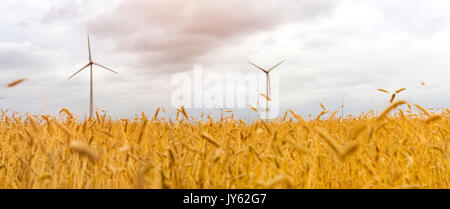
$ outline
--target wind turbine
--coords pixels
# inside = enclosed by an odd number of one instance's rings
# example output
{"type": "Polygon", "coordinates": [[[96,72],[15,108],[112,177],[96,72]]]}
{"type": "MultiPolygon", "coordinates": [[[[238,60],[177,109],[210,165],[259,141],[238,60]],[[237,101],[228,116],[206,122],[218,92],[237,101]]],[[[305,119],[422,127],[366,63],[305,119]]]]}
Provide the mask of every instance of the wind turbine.
{"type": "Polygon", "coordinates": [[[249,61],[249,63],[262,71],[266,74],[266,96],[269,98],[266,98],[266,121],[268,118],[268,114],[269,110],[268,101],[270,97],[271,92],[270,83],[270,78],[269,73],[275,68],[284,62],[284,60],[275,65],[271,68],[267,70],[249,61]]]}
{"type": "Polygon", "coordinates": [[[224,112],[224,108],[220,107],[217,105],[216,104],[216,108],[220,109],[221,111],[221,120],[223,120],[224,112]]]}
{"type": "Polygon", "coordinates": [[[91,119],[93,115],[93,108],[94,110],[93,103],[93,73],[92,69],[93,65],[103,68],[117,74],[118,73],[104,66],[97,63],[92,60],[90,44],[89,35],[87,35],[88,43],[89,59],[89,63],[87,64],[83,67],[68,78],[68,80],[70,79],[83,70],[88,67],[90,67],[90,108],[89,119],[91,119]]]}

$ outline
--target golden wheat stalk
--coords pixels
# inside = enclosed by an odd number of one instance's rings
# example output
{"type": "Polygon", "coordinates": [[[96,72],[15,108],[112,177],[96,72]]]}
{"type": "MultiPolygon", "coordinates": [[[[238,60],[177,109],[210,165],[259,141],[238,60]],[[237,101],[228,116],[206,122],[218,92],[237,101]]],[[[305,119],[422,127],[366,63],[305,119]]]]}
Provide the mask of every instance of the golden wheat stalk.
{"type": "Polygon", "coordinates": [[[98,152],[95,151],[91,148],[85,143],[81,141],[71,141],[70,145],[70,149],[82,155],[88,156],[94,160],[98,160],[100,156],[98,152]]]}
{"type": "Polygon", "coordinates": [[[155,112],[154,117],[153,115],[153,120],[156,120],[158,116],[159,110],[160,112],[160,107],[158,107],[155,112]]]}
{"type": "Polygon", "coordinates": [[[137,189],[144,189],[145,183],[146,185],[146,181],[145,177],[146,173],[150,170],[150,166],[146,165],[140,168],[138,174],[137,172],[135,187],[137,189]]]}
{"type": "Polygon", "coordinates": [[[66,127],[58,122],[53,123],[65,133],[69,136],[72,136],[72,132],[66,127]]]}
{"type": "Polygon", "coordinates": [[[399,90],[395,91],[395,94],[397,94],[407,89],[405,88],[400,88],[402,89],[397,89],[399,90]]]}
{"type": "Polygon", "coordinates": [[[322,102],[320,102],[321,109],[322,108],[325,112],[326,109],[322,102]]]}
{"type": "Polygon", "coordinates": [[[293,110],[289,109],[287,110],[296,118],[298,122],[305,122],[305,121],[300,115],[296,114],[293,110]]]}
{"type": "Polygon", "coordinates": [[[219,143],[217,142],[216,141],[211,135],[205,132],[203,132],[202,131],[201,136],[209,142],[217,147],[221,147],[219,143]]]}
{"type": "Polygon", "coordinates": [[[256,108],[249,104],[248,106],[255,112],[258,112],[257,108],[256,108]]]}
{"type": "Polygon", "coordinates": [[[295,149],[296,150],[300,153],[302,154],[306,154],[308,153],[306,149],[298,144],[298,143],[290,139],[284,139],[284,141],[292,145],[295,149]]]}
{"type": "Polygon", "coordinates": [[[140,130],[139,134],[137,143],[140,144],[144,136],[148,121],[149,120],[145,117],[143,117],[143,119],[141,120],[143,120],[141,128],[141,132],[140,130]]]}
{"type": "Polygon", "coordinates": [[[58,112],[59,114],[64,113],[68,116],[69,116],[70,119],[73,119],[74,118],[72,114],[68,109],[64,108],[63,108],[58,112]]]}
{"type": "Polygon", "coordinates": [[[381,116],[378,116],[377,120],[380,120],[386,116],[390,111],[399,106],[408,103],[405,101],[401,100],[399,101],[398,101],[394,103],[393,103],[386,108],[380,115],[381,116]]]}
{"type": "Polygon", "coordinates": [[[282,183],[286,183],[289,189],[291,186],[292,188],[293,182],[292,178],[289,177],[284,174],[281,174],[269,180],[265,181],[260,181],[256,183],[266,188],[270,188],[278,184],[282,183]]]}
{"type": "Polygon", "coordinates": [[[267,123],[263,120],[261,120],[261,124],[262,123],[264,127],[270,135],[271,133],[272,135],[272,131],[268,124],[269,123],[267,123]]]}
{"type": "Polygon", "coordinates": [[[185,106],[181,106],[181,112],[186,119],[188,119],[189,118],[187,113],[184,107],[185,106]]]}
{"type": "Polygon", "coordinates": [[[329,112],[328,110],[325,110],[321,112],[316,118],[316,120],[320,120],[320,117],[329,112]]]}
{"type": "Polygon", "coordinates": [[[325,129],[321,128],[315,128],[315,130],[330,146],[334,152],[340,156],[341,154],[341,152],[338,146],[339,146],[332,138],[328,132],[325,129]]]}
{"type": "Polygon", "coordinates": [[[266,99],[266,100],[271,101],[271,97],[270,99],[266,94],[262,93],[259,94],[266,99]]]}
{"type": "Polygon", "coordinates": [[[415,106],[425,114],[428,116],[432,116],[431,115],[426,109],[421,106],[417,104],[414,104],[414,106],[415,106]]]}
{"type": "Polygon", "coordinates": [[[332,112],[328,119],[328,120],[332,120],[339,111],[340,110],[336,110],[332,112]]]}
{"type": "Polygon", "coordinates": [[[431,123],[435,121],[439,120],[443,117],[439,115],[434,115],[429,117],[424,121],[427,123],[431,123]]]}
{"type": "Polygon", "coordinates": [[[13,87],[21,83],[27,79],[23,78],[21,79],[19,79],[9,83],[7,86],[7,87],[11,88],[9,87],[13,87]]]}
{"type": "Polygon", "coordinates": [[[391,104],[394,100],[396,95],[397,94],[394,94],[396,93],[392,94],[390,101],[391,104]]]}
{"type": "Polygon", "coordinates": [[[384,89],[377,89],[378,91],[386,93],[388,93],[390,92],[384,89]]]}
{"type": "Polygon", "coordinates": [[[351,143],[345,147],[345,148],[341,150],[341,152],[339,156],[342,159],[340,160],[345,160],[347,157],[356,152],[358,148],[358,144],[356,142],[352,142],[354,143],[351,143]]]}
{"type": "Polygon", "coordinates": [[[358,145],[356,142],[353,142],[342,148],[339,144],[336,143],[334,139],[333,140],[331,136],[325,129],[319,128],[315,128],[316,132],[326,141],[335,153],[336,153],[340,160],[344,161],[347,157],[357,151],[358,145]]]}

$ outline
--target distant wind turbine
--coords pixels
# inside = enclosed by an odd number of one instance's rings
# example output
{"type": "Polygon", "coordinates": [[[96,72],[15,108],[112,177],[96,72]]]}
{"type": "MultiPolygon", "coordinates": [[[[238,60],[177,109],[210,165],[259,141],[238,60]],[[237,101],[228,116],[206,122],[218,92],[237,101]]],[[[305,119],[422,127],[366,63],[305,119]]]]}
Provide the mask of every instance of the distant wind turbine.
{"type": "Polygon", "coordinates": [[[266,98],[266,119],[268,119],[268,114],[269,110],[268,101],[270,97],[271,92],[270,83],[270,78],[269,73],[275,68],[284,62],[284,60],[275,65],[271,68],[267,70],[249,61],[249,63],[262,71],[266,74],[266,96],[269,98],[266,98]]]}
{"type": "Polygon", "coordinates": [[[91,119],[93,115],[93,108],[94,110],[93,103],[93,74],[92,67],[93,65],[97,65],[97,66],[105,69],[117,74],[118,73],[104,66],[97,63],[92,60],[90,44],[89,35],[87,36],[88,40],[88,44],[89,58],[89,63],[87,64],[83,67],[68,78],[69,79],[70,79],[80,72],[86,68],[90,66],[90,110],[89,119],[91,119]]]}

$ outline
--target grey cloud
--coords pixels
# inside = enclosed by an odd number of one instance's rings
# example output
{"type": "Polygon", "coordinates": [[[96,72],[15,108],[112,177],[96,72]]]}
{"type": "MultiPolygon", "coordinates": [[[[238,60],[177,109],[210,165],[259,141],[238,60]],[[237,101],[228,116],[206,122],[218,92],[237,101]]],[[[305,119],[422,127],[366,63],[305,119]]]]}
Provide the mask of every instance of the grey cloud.
{"type": "Polygon", "coordinates": [[[51,7],[49,11],[44,14],[41,19],[41,22],[45,24],[53,23],[59,21],[66,21],[72,19],[76,19],[76,17],[81,15],[82,13],[82,9],[80,3],[78,3],[74,1],[65,1],[62,5],[54,6],[51,7]]]}
{"type": "Polygon", "coordinates": [[[450,3],[447,1],[439,1],[441,0],[433,1],[409,0],[400,0],[396,1],[382,0],[373,4],[380,9],[384,15],[384,18],[390,23],[391,27],[417,37],[418,38],[424,38],[431,35],[448,26],[448,22],[450,19],[448,15],[448,7],[450,7],[450,3]]]}
{"type": "Polygon", "coordinates": [[[0,42],[0,69],[5,73],[2,78],[5,78],[5,75],[17,76],[17,75],[30,77],[41,77],[44,75],[52,74],[46,69],[51,69],[60,66],[60,63],[54,62],[54,60],[60,60],[60,61],[65,59],[65,54],[60,51],[49,51],[43,50],[36,46],[29,43],[0,42]]]}
{"type": "Polygon", "coordinates": [[[274,29],[280,25],[292,21],[309,21],[330,13],[338,1],[295,1],[291,0],[278,3],[271,1],[239,1],[235,0],[225,1],[204,1],[200,0],[190,1],[179,0],[155,1],[132,0],[125,1],[114,10],[109,13],[101,15],[88,23],[87,27],[90,32],[102,37],[114,40],[115,50],[135,53],[139,58],[137,66],[165,67],[173,71],[180,71],[181,67],[191,66],[203,56],[229,44],[231,40],[250,35],[259,32],[274,29]]]}
{"type": "Polygon", "coordinates": [[[19,44],[8,42],[10,43],[0,43],[0,68],[3,69],[12,69],[29,67],[29,66],[34,64],[39,63],[40,60],[35,56],[31,53],[26,52],[31,48],[31,44],[19,44]]]}

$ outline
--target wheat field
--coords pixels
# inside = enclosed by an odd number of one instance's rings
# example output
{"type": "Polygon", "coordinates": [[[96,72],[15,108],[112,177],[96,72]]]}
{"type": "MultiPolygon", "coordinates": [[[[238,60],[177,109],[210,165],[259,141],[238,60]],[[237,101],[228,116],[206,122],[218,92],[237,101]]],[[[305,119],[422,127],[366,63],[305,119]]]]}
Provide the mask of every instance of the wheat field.
{"type": "Polygon", "coordinates": [[[378,113],[372,111],[344,118],[336,117],[337,111],[329,113],[322,104],[323,112],[311,119],[305,119],[292,111],[287,111],[283,116],[271,121],[257,120],[249,124],[231,116],[214,121],[210,116],[204,116],[204,120],[191,118],[184,108],[179,108],[176,120],[166,119],[161,116],[162,109],[158,108],[151,118],[143,114],[133,119],[115,119],[103,113],[90,120],[81,120],[64,108],[57,116],[39,115],[23,115],[3,111],[0,120],[0,188],[192,188],[450,188],[449,108],[431,109],[398,101],[378,113]]]}

